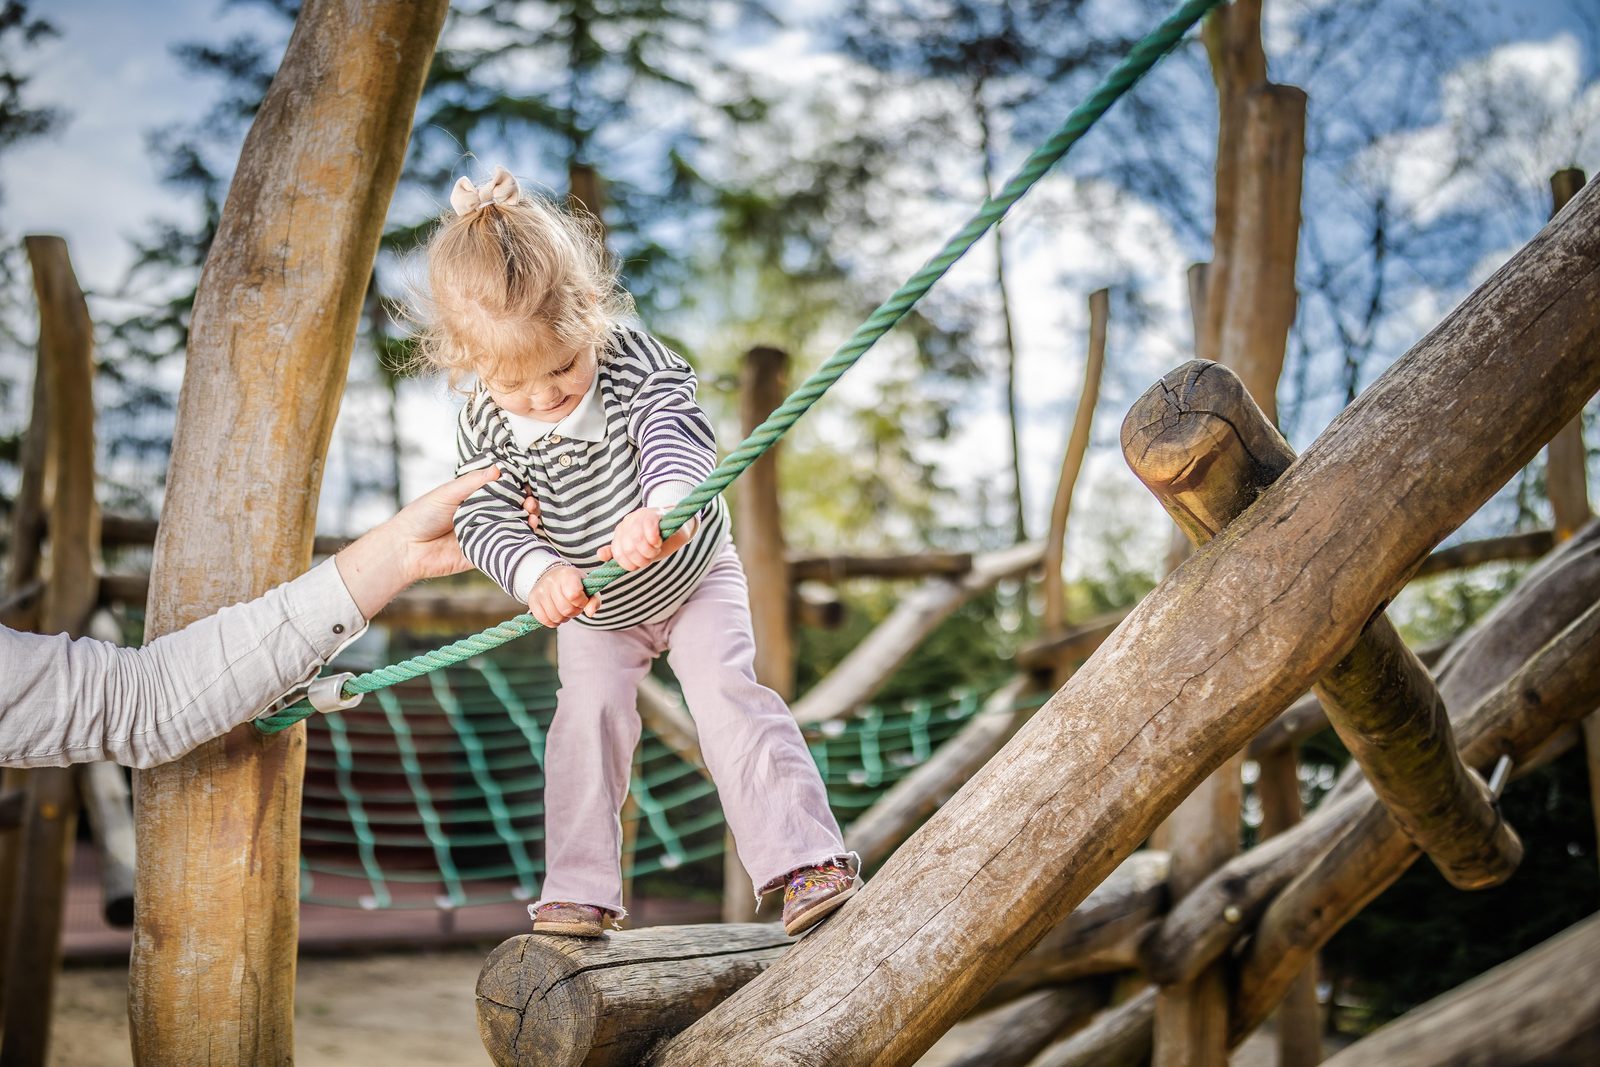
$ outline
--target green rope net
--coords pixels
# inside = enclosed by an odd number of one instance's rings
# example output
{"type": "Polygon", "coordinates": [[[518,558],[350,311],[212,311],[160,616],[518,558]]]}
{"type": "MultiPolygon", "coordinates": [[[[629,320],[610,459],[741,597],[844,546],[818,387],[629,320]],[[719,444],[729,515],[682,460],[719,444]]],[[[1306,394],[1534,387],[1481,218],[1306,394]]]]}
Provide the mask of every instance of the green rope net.
{"type": "MultiPolygon", "coordinates": [[[[555,669],[520,649],[378,692],[371,704],[314,718],[309,726],[302,820],[301,898],[310,903],[369,909],[448,909],[534,898],[543,874],[543,746],[555,705],[555,669]]],[[[851,823],[896,782],[922,764],[980,709],[986,692],[937,693],[903,703],[870,707],[859,715],[808,730],[806,739],[841,825],[851,823]]],[[[722,855],[725,823],[710,781],[647,731],[638,752],[625,819],[631,844],[623,856],[624,869],[638,878],[669,871],[680,882],[687,868],[722,855]]],[[[720,887],[719,869],[712,865],[689,879],[720,887]]]]}
{"type": "MultiPolygon", "coordinates": [[[[921,299],[953,265],[991,229],[1097,121],[1121,97],[1182,39],[1187,30],[1222,0],[1187,0],[1151,33],[1141,40],[1019,169],[922,268],[882,304],[854,331],[850,337],[698,486],[661,520],[663,538],[676,531],[772,446],[817,400],[921,299]]],[[[342,687],[346,697],[373,692],[471,658],[540,628],[532,615],[523,615],[434,651],[354,677],[342,687]]],[[[276,733],[310,716],[314,710],[304,701],[255,721],[262,733],[276,733]]],[[[596,594],[626,572],[612,561],[592,571],[583,579],[586,590],[596,594]]]]}

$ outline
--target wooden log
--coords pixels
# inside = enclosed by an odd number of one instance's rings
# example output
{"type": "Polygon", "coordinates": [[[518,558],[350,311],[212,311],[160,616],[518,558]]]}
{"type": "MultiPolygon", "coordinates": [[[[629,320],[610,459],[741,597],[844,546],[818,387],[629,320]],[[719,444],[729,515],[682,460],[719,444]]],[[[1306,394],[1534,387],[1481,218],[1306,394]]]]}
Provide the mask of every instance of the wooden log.
{"type": "MultiPolygon", "coordinates": [[[[1447,710],[1428,672],[1384,617],[1378,616],[1315,688],[1337,733],[1406,832],[1427,852],[1448,880],[1462,889],[1497,885],[1511,875],[1521,857],[1521,843],[1493,805],[1484,784],[1464,766],[1454,746],[1447,710]]],[[[1252,401],[1242,382],[1226,368],[1196,361],[1171,372],[1137,401],[1124,424],[1123,447],[1131,468],[1193,539],[1214,535],[1290,466],[1294,453],[1252,401]]]]}
{"type": "Polygon", "coordinates": [[[1070,911],[1204,778],[1328,669],[1431,548],[1512,476],[1600,384],[1600,196],[1587,192],[1376,381],[1254,506],[1151,593],[1083,669],[948,803],[899,849],[852,900],[765,973],[666,1046],[659,1067],[781,1061],[892,1065],[911,1062],[1031,945],[1070,911]]]}
{"type": "Polygon", "coordinates": [[[791,554],[787,557],[790,580],[796,582],[811,581],[836,583],[855,578],[873,578],[896,579],[935,577],[961,577],[973,569],[973,555],[966,552],[928,551],[919,553],[868,556],[860,555],[837,555],[791,554]]]}
{"type": "Polygon", "coordinates": [[[949,1036],[965,1047],[963,1052],[942,1056],[938,1045],[919,1063],[919,1067],[1025,1067],[1050,1043],[1083,1027],[1105,1006],[1109,994],[1108,983],[1100,980],[1086,980],[1034,990],[1013,1001],[968,1018],[953,1028],[949,1036]]]}
{"type": "Polygon", "coordinates": [[[1020,671],[1046,671],[1061,666],[1075,666],[1077,662],[1087,659],[1125,619],[1131,609],[1118,609],[1100,615],[1059,632],[1036,640],[1019,648],[1013,660],[1020,671]]]}
{"type": "Polygon", "coordinates": [[[1052,503],[1049,528],[1045,540],[1046,547],[1042,566],[1044,598],[1042,621],[1044,630],[1054,632],[1065,624],[1065,595],[1062,571],[1066,534],[1074,490],[1087,452],[1104,363],[1109,307],[1109,290],[1101,289],[1091,294],[1088,300],[1089,334],[1083,383],[1052,503]]]}
{"type": "MultiPolygon", "coordinates": [[[[1145,967],[1157,981],[1176,980],[1195,973],[1220,956],[1253,926],[1273,895],[1350,829],[1370,798],[1360,771],[1340,782],[1303,824],[1232,861],[1176,906],[1144,947],[1145,967]],[[1216,921],[1230,913],[1238,915],[1238,923],[1216,921]]],[[[1535,568],[1443,656],[1438,672],[1441,692],[1449,705],[1469,709],[1504,681],[1600,597],[1600,523],[1592,523],[1535,568]]],[[[1293,707],[1278,722],[1292,715],[1293,707]]]]}
{"type": "Polygon", "coordinates": [[[1107,1010],[1079,1032],[1047,1047],[1028,1067],[1143,1067],[1150,1062],[1152,1051],[1152,1031],[1157,993],[1155,987],[1149,987],[1120,1004],[1107,1010]]]}
{"type": "Polygon", "coordinates": [[[80,768],[80,791],[89,820],[97,852],[102,890],[102,915],[107,924],[120,929],[133,926],[136,860],[134,827],[130,791],[122,769],[111,763],[92,763],[80,768]]]}
{"type": "Polygon", "coordinates": [[[1503,536],[1465,542],[1433,552],[1412,577],[1417,579],[1494,562],[1535,560],[1548,553],[1556,541],[1551,530],[1535,530],[1503,536]]]}
{"type": "MultiPolygon", "coordinates": [[[[1317,991],[1317,961],[1313,958],[1291,986],[1277,1012],[1277,1041],[1280,1067],[1312,1067],[1322,1061],[1322,1022],[1317,991]]],[[[1260,834],[1265,841],[1284,834],[1302,821],[1303,809],[1298,771],[1298,753],[1294,747],[1273,751],[1260,759],[1256,788],[1262,811],[1260,834]]]]}
{"type": "Polygon", "coordinates": [[[845,606],[836,589],[821,582],[810,581],[796,583],[794,590],[795,621],[801,625],[830,630],[839,628],[845,620],[845,606]]]}
{"type": "Polygon", "coordinates": [[[1042,984],[1065,982],[1086,976],[1137,967],[1137,946],[1150,925],[1169,905],[1168,881],[1171,865],[1169,854],[1144,849],[1129,856],[1064,919],[1024,955],[986,994],[979,1006],[1002,1003],[1042,984]]]}
{"type": "Polygon", "coordinates": [[[1494,1067],[1505,1064],[1576,1064],[1600,1062],[1600,915],[1585,920],[1536,947],[1383,1026],[1327,1061],[1329,1067],[1494,1067]]]}
{"type": "Polygon", "coordinates": [[[1174,984],[1192,980],[1226,952],[1244,934],[1250,931],[1275,894],[1309,863],[1324,852],[1353,826],[1366,806],[1364,798],[1348,797],[1332,805],[1326,804],[1292,830],[1274,837],[1230,861],[1174,906],[1141,946],[1141,963],[1151,978],[1161,984],[1174,984]]]}
{"type": "MultiPolygon", "coordinates": [[[[735,496],[735,539],[747,579],[755,648],[755,672],[758,680],[787,701],[794,697],[795,667],[792,593],[785,549],[779,488],[778,464],[780,448],[775,446],[750,466],[735,496]]],[[[787,393],[788,354],[771,347],[755,347],[745,353],[741,369],[740,414],[743,432],[748,435],[781,404],[787,393]]],[[[724,854],[724,887],[722,917],[725,922],[751,922],[755,917],[755,900],[750,878],[740,862],[731,834],[726,834],[724,854]]]]}
{"type": "MultiPolygon", "coordinates": [[[[1358,822],[1325,853],[1302,870],[1266,909],[1241,962],[1230,1030],[1234,1042],[1241,1040],[1262,1021],[1283,994],[1298,969],[1326,940],[1405,870],[1418,854],[1413,844],[1375,801],[1369,801],[1358,822]]],[[[1504,754],[1519,768],[1556,731],[1577,721],[1600,705],[1600,666],[1592,652],[1600,638],[1600,604],[1595,604],[1459,721],[1463,755],[1471,765],[1486,767],[1504,754]]]]}
{"type": "MultiPolygon", "coordinates": [[[[45,503],[50,555],[39,610],[39,631],[83,636],[95,601],[99,553],[99,511],[95,496],[94,379],[94,329],[64,241],[60,237],[31,235],[25,238],[40,318],[38,373],[44,380],[45,503]]],[[[78,806],[73,769],[52,767],[19,772],[27,810],[18,840],[13,909],[3,917],[11,925],[3,988],[4,1029],[0,1065],[15,1067],[41,1066],[47,1061],[52,1003],[61,954],[61,930],[78,806]]]]}
{"type": "MultiPolygon", "coordinates": [[[[1473,567],[1492,562],[1534,560],[1546,555],[1554,544],[1553,535],[1547,529],[1462,543],[1432,552],[1411,577],[1416,579],[1473,567]]],[[[1055,634],[1048,634],[1022,646],[1013,657],[1018,669],[1037,671],[1049,669],[1059,662],[1071,664],[1086,659],[1128,614],[1128,608],[1109,612],[1055,634]]],[[[1421,649],[1418,656],[1428,662],[1421,649]]],[[[1318,704],[1317,716],[1323,715],[1318,704]]]]}
{"type": "MultiPolygon", "coordinates": [[[[448,6],[445,0],[308,0],[301,7],[286,51],[245,141],[196,296],[161,527],[155,549],[147,632],[153,638],[302,573],[309,563],[321,473],[372,268],[429,60],[448,6]],[[218,484],[250,486],[246,507],[217,507],[218,484]]],[[[129,1007],[135,1060],[147,1064],[278,1064],[291,1062],[298,909],[300,787],[306,743],[302,726],[266,738],[248,724],[166,766],[139,772],[135,791],[139,865],[129,1007]]]]}
{"type": "Polygon", "coordinates": [[[778,924],[714,924],[650,928],[618,932],[593,940],[526,934],[506,940],[488,956],[477,981],[476,998],[480,1037],[492,1061],[499,1067],[629,1067],[646,1062],[654,1046],[687,1026],[769,966],[791,943],[778,924]]]}
{"type": "Polygon", "coordinates": [[[958,789],[999,750],[1028,716],[1020,701],[1029,689],[1028,679],[1020,675],[994,692],[975,716],[954,736],[940,746],[927,761],[892,786],[845,830],[845,846],[861,856],[863,868],[873,868],[958,789]]]}
{"type": "MultiPolygon", "coordinates": [[[[24,432],[18,458],[19,480],[12,506],[8,564],[5,591],[16,596],[31,587],[43,588],[39,583],[41,555],[40,551],[44,530],[44,488],[47,442],[48,401],[46,396],[48,376],[36,361],[28,432],[24,432]]],[[[31,630],[35,625],[37,602],[25,600],[0,611],[0,624],[16,629],[31,630]]]]}
{"type": "MultiPolygon", "coordinates": [[[[115,514],[105,514],[102,520],[102,544],[106,547],[147,547],[155,544],[159,528],[159,520],[134,516],[115,514]]],[[[319,556],[329,556],[337,553],[354,538],[336,535],[318,535],[313,538],[313,554],[319,556]]]]}
{"type": "Polygon", "coordinates": [[[1039,565],[1043,555],[1043,542],[1030,542],[975,557],[971,572],[959,579],[936,578],[927,581],[901,600],[894,610],[824,678],[792,706],[797,720],[806,725],[847,715],[867,702],[920,643],[963,604],[1006,578],[1020,577],[1039,565]]]}
{"type": "MultiPolygon", "coordinates": [[[[1554,516],[1554,535],[1559,541],[1569,538],[1590,519],[1592,513],[1589,502],[1587,474],[1587,452],[1584,444],[1581,413],[1558,431],[1547,447],[1546,485],[1554,516]]],[[[1551,178],[1553,216],[1558,214],[1586,183],[1586,177],[1582,169],[1568,168],[1557,172],[1551,178]]]]}

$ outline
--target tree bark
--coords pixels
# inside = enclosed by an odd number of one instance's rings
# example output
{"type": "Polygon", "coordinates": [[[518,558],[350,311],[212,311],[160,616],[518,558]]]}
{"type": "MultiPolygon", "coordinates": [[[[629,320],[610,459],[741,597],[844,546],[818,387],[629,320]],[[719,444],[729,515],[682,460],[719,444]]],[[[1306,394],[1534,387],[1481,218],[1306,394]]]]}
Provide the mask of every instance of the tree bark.
{"type": "Polygon", "coordinates": [[[508,939],[490,954],[480,973],[476,989],[479,1031],[486,1050],[497,1067],[632,1067],[646,1061],[652,1048],[693,1021],[773,963],[792,942],[777,924],[718,924],[650,928],[613,933],[596,940],[527,934],[508,939]]]}
{"type": "MultiPolygon", "coordinates": [[[[1386,805],[1452,883],[1464,889],[1498,884],[1511,874],[1521,856],[1521,843],[1493,806],[1485,785],[1463,765],[1453,743],[1447,711],[1430,675],[1384,617],[1374,617],[1353,647],[1315,685],[1333,726],[1386,805]]],[[[1124,424],[1123,449],[1134,472],[1193,539],[1214,535],[1289,467],[1294,455],[1231,371],[1215,365],[1191,363],[1172,372],[1137,401],[1124,424]]]]}
{"type": "MultiPolygon", "coordinates": [[[[221,607],[259,594],[301,572],[310,560],[315,510],[325,454],[388,204],[398,178],[417,101],[447,5],[443,0],[309,0],[301,9],[282,62],[249,132],[197,293],[163,518],[155,550],[148,634],[157,637],[221,607]],[[217,485],[249,486],[240,507],[219,507],[217,485]]],[[[143,1064],[282,1064],[292,1062],[300,794],[306,737],[300,726],[269,737],[244,726],[170,764],[138,774],[136,785],[139,868],[129,1010],[136,1062],[143,1064]]]]}
{"type": "Polygon", "coordinates": [[[1046,536],[1043,570],[1044,607],[1042,621],[1046,633],[1058,630],[1065,624],[1065,597],[1062,567],[1064,559],[1065,539],[1074,491],[1088,447],[1104,363],[1109,309],[1109,290],[1101,289],[1091,294],[1088,301],[1089,317],[1089,336],[1083,384],[1052,504],[1049,530],[1046,536]]]}
{"type": "MultiPolygon", "coordinates": [[[[99,513],[95,492],[93,327],[63,239],[51,236],[25,237],[40,317],[38,374],[45,378],[43,495],[49,542],[49,568],[39,610],[40,633],[82,636],[97,598],[99,513]]],[[[0,916],[10,927],[3,988],[4,1028],[0,1067],[41,1067],[47,1060],[53,995],[60,964],[62,918],[78,809],[75,775],[71,767],[48,767],[7,774],[8,784],[20,784],[26,812],[15,838],[17,860],[11,910],[0,916]]]]}
{"type": "Polygon", "coordinates": [[[911,1062],[1019,956],[1088,894],[1193,787],[1324,673],[1432,548],[1518,470],[1600,384],[1600,197],[1585,193],[1368,389],[1252,508],[1149,595],[1105,645],[993,760],[903,846],[853,900],[761,977],[667,1045],[660,1064],[898,1064],[911,1062]]]}
{"type": "Polygon", "coordinates": [[[868,701],[924,639],[963,604],[1006,578],[1022,575],[1040,564],[1043,554],[1043,542],[1030,542],[975,557],[971,572],[959,579],[931,579],[903,598],[895,609],[827,675],[792,706],[796,717],[803,724],[815,723],[847,715],[868,701]]]}
{"type": "Polygon", "coordinates": [[[1131,970],[1138,965],[1137,946],[1148,927],[1167,909],[1169,902],[1168,881],[1171,865],[1169,854],[1142,849],[1128,857],[1063,920],[1031,948],[980,1001],[980,1007],[1004,1002],[1038,986],[1116,970],[1131,970]]]}

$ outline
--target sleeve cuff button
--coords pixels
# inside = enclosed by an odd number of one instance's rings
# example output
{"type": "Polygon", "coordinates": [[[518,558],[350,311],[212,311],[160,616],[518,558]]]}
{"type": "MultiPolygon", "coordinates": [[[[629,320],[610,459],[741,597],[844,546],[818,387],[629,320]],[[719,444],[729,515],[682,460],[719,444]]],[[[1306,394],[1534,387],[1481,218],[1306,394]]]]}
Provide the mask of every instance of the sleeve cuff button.
{"type": "Polygon", "coordinates": [[[345,626],[342,624],[334,624],[331,631],[335,634],[343,634],[345,630],[345,626]]]}

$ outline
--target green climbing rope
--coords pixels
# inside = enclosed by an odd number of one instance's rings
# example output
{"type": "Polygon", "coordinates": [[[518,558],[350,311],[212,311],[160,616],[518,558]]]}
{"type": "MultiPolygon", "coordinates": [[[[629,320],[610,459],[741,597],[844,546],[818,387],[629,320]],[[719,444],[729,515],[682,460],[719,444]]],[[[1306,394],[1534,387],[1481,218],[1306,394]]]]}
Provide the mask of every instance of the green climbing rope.
{"type": "MultiPolygon", "coordinates": [[[[661,520],[662,537],[670,536],[771,448],[806,411],[928,292],[958,260],[984,236],[1103,115],[1182,39],[1189,29],[1222,0],[1187,0],[1129,52],[1047,141],[1034,150],[1022,166],[927,263],[859,325],[849,338],[700,484],[661,520]]],[[[341,688],[346,697],[376,691],[465,660],[532,632],[541,625],[530,615],[524,614],[434,651],[354,677],[341,688]]],[[[313,714],[310,704],[302,701],[254,723],[262,733],[276,733],[313,714]]],[[[586,575],[583,587],[593,595],[627,572],[610,561],[586,575]]]]}

